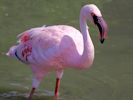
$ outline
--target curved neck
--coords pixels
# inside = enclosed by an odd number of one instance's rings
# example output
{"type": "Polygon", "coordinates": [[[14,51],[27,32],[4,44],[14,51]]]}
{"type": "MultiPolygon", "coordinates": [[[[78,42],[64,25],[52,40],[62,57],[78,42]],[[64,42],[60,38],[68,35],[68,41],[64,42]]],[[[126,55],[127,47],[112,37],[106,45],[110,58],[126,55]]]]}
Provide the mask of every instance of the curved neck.
{"type": "Polygon", "coordinates": [[[81,10],[80,17],[80,26],[81,32],[83,36],[83,38],[84,48],[83,53],[81,57],[81,64],[85,64],[86,67],[86,65],[90,66],[87,64],[90,64],[90,62],[93,62],[94,54],[94,47],[89,33],[87,23],[87,16],[83,16],[85,15],[84,12],[85,14],[84,10],[81,10]]]}

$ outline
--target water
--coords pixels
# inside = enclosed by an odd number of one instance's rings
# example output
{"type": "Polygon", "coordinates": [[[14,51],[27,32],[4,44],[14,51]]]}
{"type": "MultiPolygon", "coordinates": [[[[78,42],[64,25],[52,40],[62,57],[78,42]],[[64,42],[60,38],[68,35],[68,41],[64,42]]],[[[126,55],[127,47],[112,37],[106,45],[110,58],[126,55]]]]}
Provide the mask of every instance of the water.
{"type": "MultiPolygon", "coordinates": [[[[95,60],[93,65],[90,70],[82,71],[70,69],[65,71],[63,78],[61,82],[60,95],[60,99],[65,100],[133,100],[133,67],[132,69],[133,64],[132,60],[133,56],[133,38],[133,32],[132,28],[133,24],[133,16],[132,12],[133,6],[132,7],[133,1],[131,0],[72,0],[39,0],[35,1],[29,0],[16,0],[12,1],[6,0],[0,0],[0,100],[27,100],[27,96],[31,87],[31,82],[32,74],[29,68],[25,65],[21,63],[14,59],[9,58],[3,55],[7,51],[10,46],[16,42],[16,35],[30,28],[44,25],[61,24],[67,24],[79,28],[78,22],[79,14],[80,9],[82,5],[89,3],[93,3],[97,4],[103,13],[104,17],[108,24],[109,28],[108,37],[103,46],[99,43],[97,30],[94,26],[90,26],[92,39],[95,46],[95,60]]],[[[33,100],[55,100],[53,94],[55,82],[55,73],[52,73],[44,79],[36,93],[33,100]]]]}

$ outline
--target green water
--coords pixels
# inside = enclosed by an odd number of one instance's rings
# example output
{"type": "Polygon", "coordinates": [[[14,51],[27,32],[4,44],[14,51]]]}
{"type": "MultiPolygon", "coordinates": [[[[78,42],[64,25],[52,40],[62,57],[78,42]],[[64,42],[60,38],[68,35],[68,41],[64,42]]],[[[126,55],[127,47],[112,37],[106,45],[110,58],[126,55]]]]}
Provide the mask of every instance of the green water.
{"type": "MultiPolygon", "coordinates": [[[[8,49],[12,45],[16,42],[16,35],[30,28],[44,25],[61,24],[66,24],[71,25],[79,29],[79,23],[78,21],[80,8],[85,4],[90,3],[95,3],[101,10],[108,24],[109,28],[108,37],[103,46],[99,42],[97,29],[92,25],[90,26],[92,39],[95,46],[95,60],[93,65],[91,69],[84,71],[75,70],[73,69],[65,70],[63,78],[61,82],[60,95],[60,100],[133,100],[133,44],[133,27],[133,15],[132,11],[133,7],[133,0],[0,0],[0,100],[27,100],[26,96],[27,96],[31,87],[31,81],[32,75],[30,69],[25,65],[18,61],[14,59],[9,58],[3,55],[8,49]]],[[[56,100],[53,96],[54,87],[55,83],[55,73],[52,73],[44,79],[36,93],[33,100],[56,100]]]]}

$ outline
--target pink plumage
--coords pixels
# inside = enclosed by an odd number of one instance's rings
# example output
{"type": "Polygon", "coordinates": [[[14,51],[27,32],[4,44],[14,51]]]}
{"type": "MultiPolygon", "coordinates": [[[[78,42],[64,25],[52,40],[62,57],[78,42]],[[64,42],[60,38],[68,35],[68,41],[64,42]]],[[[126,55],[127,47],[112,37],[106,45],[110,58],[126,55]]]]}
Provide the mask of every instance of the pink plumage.
{"type": "Polygon", "coordinates": [[[15,57],[20,60],[20,61],[29,65],[34,75],[32,86],[32,90],[31,90],[29,98],[31,99],[32,96],[35,90],[38,86],[44,76],[51,71],[56,71],[56,76],[57,80],[55,90],[55,95],[58,96],[58,95],[60,80],[61,79],[63,74],[63,70],[66,68],[71,68],[84,69],[88,68],[92,65],[94,57],[94,47],[91,39],[89,33],[87,24],[86,22],[88,18],[92,23],[94,23],[98,26],[100,33],[100,40],[102,44],[104,42],[107,27],[105,22],[102,17],[100,10],[93,4],[89,4],[91,5],[86,5],[81,9],[80,16],[80,26],[81,32],[73,27],[72,26],[62,25],[44,26],[30,29],[18,35],[19,41],[18,45],[11,47],[7,55],[14,57],[15,57]]]}

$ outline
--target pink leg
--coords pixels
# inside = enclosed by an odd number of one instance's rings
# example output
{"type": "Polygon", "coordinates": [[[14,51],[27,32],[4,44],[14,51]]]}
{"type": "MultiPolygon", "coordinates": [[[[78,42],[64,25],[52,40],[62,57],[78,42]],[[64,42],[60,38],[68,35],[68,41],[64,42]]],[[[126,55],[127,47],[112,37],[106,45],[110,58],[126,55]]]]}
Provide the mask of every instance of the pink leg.
{"type": "Polygon", "coordinates": [[[34,77],[33,78],[32,85],[32,89],[31,90],[28,98],[30,99],[28,100],[32,100],[32,98],[36,88],[39,86],[40,82],[40,80],[39,80],[34,77]]]}
{"type": "Polygon", "coordinates": [[[30,99],[28,100],[32,100],[32,97],[34,93],[36,88],[32,88],[31,92],[30,93],[28,98],[30,99]]]}
{"type": "Polygon", "coordinates": [[[59,94],[60,81],[60,79],[58,77],[56,80],[55,93],[56,98],[59,94]]]}

